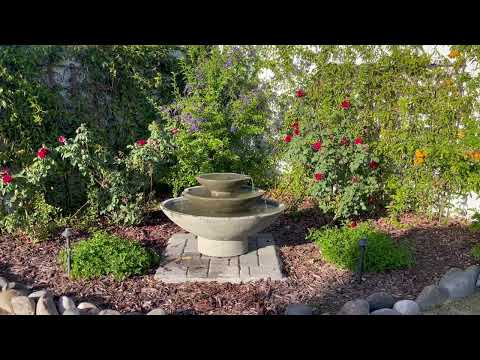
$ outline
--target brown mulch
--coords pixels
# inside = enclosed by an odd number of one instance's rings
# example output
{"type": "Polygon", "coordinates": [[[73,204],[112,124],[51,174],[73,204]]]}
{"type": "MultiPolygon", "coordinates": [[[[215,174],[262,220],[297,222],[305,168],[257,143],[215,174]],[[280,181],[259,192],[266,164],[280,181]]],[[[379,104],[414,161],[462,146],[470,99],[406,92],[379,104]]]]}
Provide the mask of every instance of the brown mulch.
{"type": "MultiPolygon", "coordinates": [[[[317,227],[324,222],[323,217],[307,206],[298,220],[283,214],[268,230],[273,233],[280,246],[280,253],[288,280],[284,282],[261,281],[245,284],[196,283],[176,284],[164,284],[153,279],[155,268],[148,275],[135,277],[122,281],[116,281],[108,277],[91,281],[69,280],[57,263],[57,255],[64,243],[59,236],[51,241],[33,244],[24,239],[7,236],[0,237],[0,275],[6,276],[11,281],[17,281],[33,285],[35,289],[49,288],[57,295],[70,295],[77,301],[91,301],[102,307],[112,308],[124,312],[140,311],[145,312],[159,306],[171,313],[198,314],[282,314],[289,303],[298,302],[308,303],[317,307],[320,313],[334,313],[348,300],[366,296],[376,291],[387,291],[397,298],[414,299],[424,286],[434,283],[449,267],[465,267],[475,263],[470,254],[471,247],[480,241],[480,234],[470,232],[461,220],[452,220],[446,225],[414,215],[406,215],[401,219],[402,229],[394,229],[383,217],[375,221],[377,227],[391,233],[396,239],[408,239],[414,246],[416,263],[411,269],[394,271],[381,274],[364,274],[364,281],[358,285],[352,272],[338,269],[322,260],[315,245],[304,240],[309,227],[317,227]]],[[[110,231],[141,242],[146,246],[160,253],[171,235],[180,230],[159,211],[143,226],[124,228],[120,227],[110,228],[110,231]]]]}

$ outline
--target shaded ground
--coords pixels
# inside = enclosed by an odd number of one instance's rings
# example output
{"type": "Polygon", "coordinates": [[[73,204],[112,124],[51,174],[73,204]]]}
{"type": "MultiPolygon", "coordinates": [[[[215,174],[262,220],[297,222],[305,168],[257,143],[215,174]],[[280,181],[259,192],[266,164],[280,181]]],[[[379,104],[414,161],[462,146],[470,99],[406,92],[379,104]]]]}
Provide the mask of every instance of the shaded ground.
{"type": "MultiPolygon", "coordinates": [[[[101,306],[115,309],[123,312],[134,311],[145,312],[160,306],[171,313],[218,314],[282,314],[287,304],[294,302],[305,302],[318,307],[320,313],[335,313],[346,301],[359,297],[364,297],[376,291],[387,291],[399,299],[414,299],[424,286],[437,282],[443,273],[451,267],[466,267],[474,263],[470,253],[471,246],[480,241],[480,234],[470,232],[460,221],[452,221],[446,225],[409,215],[400,220],[405,228],[397,231],[383,218],[376,221],[378,227],[389,232],[397,239],[408,239],[415,249],[416,263],[411,269],[395,271],[382,274],[366,274],[364,282],[360,284],[356,283],[352,272],[338,269],[322,261],[318,250],[314,244],[305,241],[305,235],[310,227],[317,227],[326,220],[316,212],[305,208],[301,217],[295,220],[284,214],[270,229],[280,246],[280,253],[288,279],[284,282],[262,281],[246,284],[191,283],[183,284],[164,284],[153,279],[155,268],[147,275],[118,282],[108,277],[92,281],[70,281],[57,264],[57,255],[63,245],[60,237],[48,242],[32,244],[21,238],[0,237],[0,274],[12,280],[31,284],[38,288],[50,288],[56,295],[64,294],[73,296],[76,301],[91,301],[101,306]]],[[[154,214],[149,222],[143,226],[126,228],[111,228],[112,231],[138,241],[160,253],[171,234],[181,230],[160,212],[154,214]]]]}
{"type": "Polygon", "coordinates": [[[446,303],[429,311],[424,313],[426,315],[480,315],[480,292],[476,292],[478,293],[474,295],[465,299],[463,299],[446,303]]]}

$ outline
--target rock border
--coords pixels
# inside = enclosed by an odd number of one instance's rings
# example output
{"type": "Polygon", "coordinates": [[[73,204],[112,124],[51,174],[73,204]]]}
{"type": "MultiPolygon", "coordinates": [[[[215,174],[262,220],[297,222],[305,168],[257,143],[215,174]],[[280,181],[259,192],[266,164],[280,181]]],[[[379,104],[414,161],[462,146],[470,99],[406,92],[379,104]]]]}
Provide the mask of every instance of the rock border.
{"type": "Polygon", "coordinates": [[[80,302],[77,306],[72,298],[67,296],[55,296],[47,289],[33,291],[31,287],[15,282],[10,282],[4,277],[0,275],[0,284],[1,288],[0,297],[0,315],[97,315],[168,315],[163,309],[159,308],[153,309],[146,314],[135,312],[124,313],[111,309],[100,309],[95,304],[88,302],[80,302]]]}
{"type": "Polygon", "coordinates": [[[395,302],[393,297],[389,294],[385,292],[377,292],[372,294],[365,299],[361,298],[349,301],[343,305],[337,315],[421,315],[425,312],[448,302],[466,298],[480,291],[480,265],[472,265],[464,270],[455,267],[448,270],[443,276],[438,283],[426,286],[417,297],[415,301],[404,299],[395,302]]]}

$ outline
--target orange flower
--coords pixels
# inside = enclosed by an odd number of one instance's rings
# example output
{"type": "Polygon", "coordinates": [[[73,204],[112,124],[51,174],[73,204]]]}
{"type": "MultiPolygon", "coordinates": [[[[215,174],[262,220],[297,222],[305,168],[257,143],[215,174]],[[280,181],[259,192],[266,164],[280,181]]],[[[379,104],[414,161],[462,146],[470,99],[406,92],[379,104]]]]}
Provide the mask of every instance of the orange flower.
{"type": "Polygon", "coordinates": [[[480,151],[478,150],[474,151],[466,152],[467,157],[468,157],[474,160],[480,160],[480,151]]]}
{"type": "Polygon", "coordinates": [[[459,57],[461,53],[460,52],[459,50],[454,49],[453,51],[452,49],[448,55],[449,58],[455,58],[459,57]]]}
{"type": "Polygon", "coordinates": [[[417,150],[415,151],[415,155],[414,164],[416,165],[420,165],[424,163],[425,161],[426,156],[426,152],[423,150],[417,150]]]}

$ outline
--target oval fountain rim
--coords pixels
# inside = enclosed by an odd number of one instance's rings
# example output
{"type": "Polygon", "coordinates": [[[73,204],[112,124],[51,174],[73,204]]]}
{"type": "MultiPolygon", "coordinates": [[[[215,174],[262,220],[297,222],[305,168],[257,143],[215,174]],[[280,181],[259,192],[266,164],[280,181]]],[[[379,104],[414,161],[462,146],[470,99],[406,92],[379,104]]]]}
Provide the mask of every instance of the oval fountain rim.
{"type": "Polygon", "coordinates": [[[212,181],[218,181],[230,183],[231,182],[236,182],[251,179],[251,177],[247,175],[232,172],[228,173],[216,172],[212,172],[214,173],[203,173],[196,176],[196,178],[199,178],[203,180],[212,181]],[[235,179],[224,179],[226,180],[211,179],[207,177],[204,176],[207,175],[218,175],[216,174],[225,175],[236,175],[239,177],[235,179]]]}
{"type": "Polygon", "coordinates": [[[260,216],[269,216],[276,215],[284,211],[286,206],[282,203],[272,200],[268,199],[267,201],[271,203],[275,203],[278,207],[278,211],[273,212],[264,214],[260,213],[252,215],[236,216],[231,216],[219,217],[215,216],[195,215],[190,214],[182,212],[167,208],[165,205],[170,202],[178,201],[184,199],[183,197],[176,197],[165,200],[160,204],[160,208],[165,212],[164,208],[165,209],[172,213],[179,214],[185,216],[193,216],[198,218],[211,219],[239,218],[245,218],[243,219],[253,218],[257,218],[260,216]]]}

